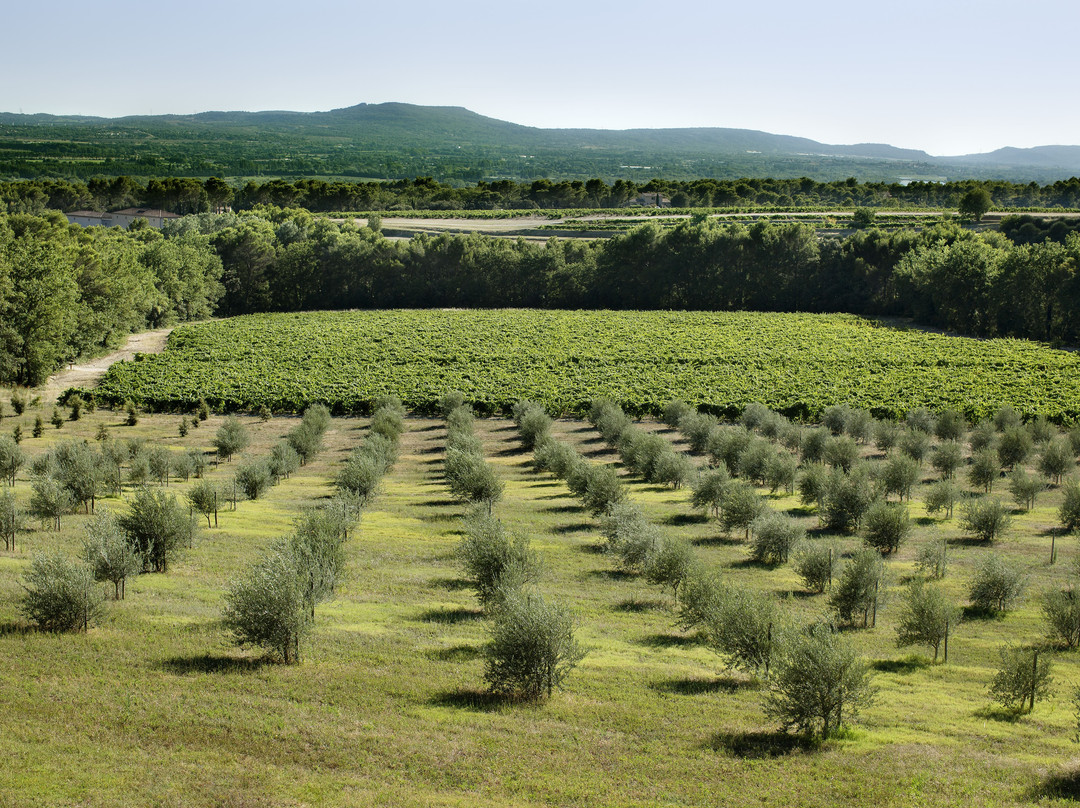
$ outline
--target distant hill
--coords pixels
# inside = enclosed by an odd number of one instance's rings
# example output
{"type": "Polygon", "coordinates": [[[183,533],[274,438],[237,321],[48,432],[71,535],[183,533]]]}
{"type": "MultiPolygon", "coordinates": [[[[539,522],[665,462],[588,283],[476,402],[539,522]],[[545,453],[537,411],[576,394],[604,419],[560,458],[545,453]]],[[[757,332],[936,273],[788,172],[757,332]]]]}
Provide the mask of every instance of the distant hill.
{"type": "Polygon", "coordinates": [[[96,175],[367,178],[392,179],[431,175],[441,181],[516,180],[602,177],[609,182],[619,177],[643,181],[653,177],[730,179],[744,176],[807,177],[825,181],[855,177],[863,181],[896,181],[904,179],[1002,179],[1018,182],[1047,182],[1080,175],[1080,146],[1047,146],[1030,149],[1003,148],[991,153],[942,158],[885,144],[831,145],[804,138],[743,129],[706,128],[605,130],[585,129],[541,129],[489,118],[459,107],[432,107],[386,102],[311,113],[283,111],[241,112],[210,111],[191,115],[132,116],[113,119],[78,116],[0,114],[0,178],[88,178],[96,175]]]}

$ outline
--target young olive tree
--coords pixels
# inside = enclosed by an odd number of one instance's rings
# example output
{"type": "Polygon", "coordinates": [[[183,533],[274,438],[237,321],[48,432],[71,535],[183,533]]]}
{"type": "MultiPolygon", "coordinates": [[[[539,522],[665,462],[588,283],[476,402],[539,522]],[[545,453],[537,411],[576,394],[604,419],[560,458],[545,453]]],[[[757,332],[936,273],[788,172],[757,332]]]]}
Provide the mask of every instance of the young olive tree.
{"type": "Polygon", "coordinates": [[[799,575],[808,591],[819,594],[826,591],[835,576],[840,557],[839,547],[835,543],[824,541],[807,541],[796,547],[793,567],[795,572],[799,575]]]}
{"type": "Polygon", "coordinates": [[[976,568],[969,591],[969,598],[973,607],[980,611],[992,614],[1005,611],[1020,598],[1026,586],[1026,579],[1021,569],[1015,564],[1008,561],[999,555],[992,553],[981,558],[976,568]]]}
{"type": "Polygon", "coordinates": [[[310,612],[304,599],[298,562],[285,544],[279,543],[274,545],[262,556],[234,583],[225,596],[224,622],[238,644],[259,646],[278,656],[286,664],[298,662],[300,658],[300,643],[310,630],[310,612]]]}
{"type": "Polygon", "coordinates": [[[999,538],[1007,530],[1011,523],[1011,516],[999,499],[986,497],[968,501],[962,508],[961,527],[970,535],[979,540],[986,542],[992,542],[995,538],[999,538]]]}
{"type": "Polygon", "coordinates": [[[134,550],[113,514],[104,510],[97,514],[86,526],[86,535],[84,541],[84,558],[90,566],[95,580],[112,583],[114,587],[114,600],[124,599],[126,592],[126,580],[139,574],[142,569],[142,560],[134,550]]]}
{"type": "Polygon", "coordinates": [[[991,697],[1006,709],[1017,714],[1029,713],[1034,709],[1036,698],[1046,698],[1050,693],[1053,679],[1051,661],[1048,654],[1040,654],[1037,649],[1025,649],[1009,645],[1005,645],[999,649],[1000,663],[989,688],[991,697]]]}
{"type": "Polygon", "coordinates": [[[946,663],[947,659],[947,638],[959,623],[961,613],[958,607],[947,598],[940,588],[926,584],[916,578],[909,585],[902,599],[898,618],[897,633],[897,646],[924,645],[933,650],[935,663],[937,661],[941,644],[946,642],[946,663]]]}
{"type": "Polygon", "coordinates": [[[563,687],[564,682],[586,653],[575,637],[574,621],[569,612],[560,605],[535,593],[523,592],[509,597],[496,614],[491,626],[489,641],[484,650],[485,664],[485,680],[493,693],[509,698],[527,701],[539,701],[550,697],[554,689],[563,687]]]}
{"type": "Polygon", "coordinates": [[[229,461],[235,455],[243,451],[251,442],[246,428],[236,416],[228,416],[216,432],[213,442],[219,457],[224,460],[229,461]]]}
{"type": "Polygon", "coordinates": [[[40,629],[47,631],[86,631],[100,616],[103,597],[100,587],[96,584],[91,570],[87,565],[72,561],[62,554],[47,555],[38,553],[34,556],[22,582],[24,594],[20,608],[25,617],[40,629]]]}
{"type": "Polygon", "coordinates": [[[793,729],[808,736],[827,738],[839,731],[845,719],[853,718],[872,701],[874,694],[867,665],[856,654],[850,644],[827,624],[818,624],[805,631],[791,633],[777,659],[764,704],[766,714],[781,721],[784,729],[793,729]]]}

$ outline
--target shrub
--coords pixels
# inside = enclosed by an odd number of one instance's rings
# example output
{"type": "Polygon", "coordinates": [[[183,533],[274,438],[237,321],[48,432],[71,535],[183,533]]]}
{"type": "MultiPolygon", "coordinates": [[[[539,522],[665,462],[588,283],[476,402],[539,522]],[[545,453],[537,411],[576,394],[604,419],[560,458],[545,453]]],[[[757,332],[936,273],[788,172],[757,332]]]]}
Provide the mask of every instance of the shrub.
{"type": "Polygon", "coordinates": [[[493,693],[517,699],[536,701],[551,696],[554,688],[561,688],[567,677],[585,655],[585,651],[575,639],[573,618],[562,606],[533,593],[524,593],[510,598],[496,615],[491,627],[489,642],[484,649],[485,663],[485,680],[493,693]]]}
{"type": "Polygon", "coordinates": [[[1047,485],[1044,479],[1027,473],[1023,468],[1016,468],[1009,476],[1009,489],[1017,506],[1024,511],[1034,509],[1036,500],[1039,494],[1046,490],[1047,485]]]}
{"type": "Polygon", "coordinates": [[[857,552],[844,568],[838,581],[834,586],[829,602],[843,623],[854,624],[860,616],[863,626],[872,625],[876,620],[876,612],[884,580],[885,570],[880,554],[871,548],[865,548],[857,552]]]}
{"type": "Polygon", "coordinates": [[[1043,592],[1041,599],[1042,614],[1047,626],[1047,632],[1051,640],[1062,643],[1068,648],[1077,647],[1080,643],[1080,594],[1072,587],[1064,589],[1053,589],[1043,592]]]}
{"type": "Polygon", "coordinates": [[[817,428],[804,431],[800,448],[801,457],[804,463],[819,463],[824,461],[825,448],[830,438],[830,434],[827,429],[817,428]]]}
{"type": "Polygon", "coordinates": [[[985,493],[990,493],[1000,473],[1000,464],[996,452],[986,449],[975,452],[971,459],[971,464],[968,470],[968,479],[972,485],[983,489],[985,493]]]}
{"type": "Polygon", "coordinates": [[[916,579],[908,587],[903,598],[898,618],[897,633],[897,646],[925,645],[933,650],[935,663],[937,661],[940,645],[959,622],[960,612],[956,605],[950,602],[939,588],[926,585],[921,581],[916,579]]]}
{"type": "Polygon", "coordinates": [[[800,502],[805,506],[813,506],[822,509],[828,492],[829,474],[823,466],[811,465],[805,469],[799,480],[798,486],[800,502]]]}
{"type": "Polygon", "coordinates": [[[766,464],[764,481],[772,493],[782,488],[789,493],[793,493],[798,469],[798,461],[793,455],[785,451],[777,451],[770,456],[766,464]]]}
{"type": "Polygon", "coordinates": [[[712,465],[717,467],[722,466],[733,476],[737,476],[740,472],[740,458],[750,445],[754,437],[750,432],[741,427],[733,428],[720,427],[712,431],[709,436],[706,447],[706,452],[712,465]]]}
{"type": "Polygon", "coordinates": [[[988,542],[1000,537],[1008,528],[1011,523],[1011,517],[999,499],[983,497],[966,503],[962,508],[961,527],[976,539],[988,542]]]}
{"type": "Polygon", "coordinates": [[[678,603],[679,589],[692,574],[700,563],[689,543],[684,540],[676,538],[667,538],[659,543],[659,547],[647,556],[644,568],[644,574],[649,583],[660,586],[667,586],[672,589],[674,602],[678,603]]]}
{"type": "Polygon", "coordinates": [[[1071,532],[1080,529],[1080,481],[1073,480],[1064,487],[1064,494],[1062,503],[1059,508],[1059,518],[1065,530],[1071,532]]]}
{"type": "Polygon", "coordinates": [[[944,480],[936,483],[930,487],[924,498],[924,503],[927,513],[932,515],[943,511],[946,519],[952,518],[955,505],[960,496],[960,490],[956,484],[950,480],[944,480]]]}
{"type": "Polygon", "coordinates": [[[884,553],[893,553],[899,548],[900,544],[910,536],[912,526],[907,509],[903,504],[879,501],[870,505],[863,517],[860,528],[867,543],[884,553]]]}
{"type": "Polygon", "coordinates": [[[932,467],[941,474],[943,480],[954,478],[956,470],[963,464],[963,451],[961,445],[955,441],[947,441],[936,447],[932,452],[930,462],[932,467]]]}
{"type": "Polygon", "coordinates": [[[945,410],[938,414],[934,427],[934,434],[940,440],[945,442],[952,441],[961,441],[967,428],[967,422],[963,415],[954,410],[945,410]]]}
{"type": "Polygon", "coordinates": [[[235,475],[236,484],[249,500],[256,500],[270,488],[273,479],[266,461],[261,459],[243,465],[238,468],[235,475]]]}
{"type": "Polygon", "coordinates": [[[859,457],[859,449],[854,440],[845,435],[831,437],[825,444],[822,457],[825,463],[830,466],[848,472],[857,461],[859,457]]]}
{"type": "Polygon", "coordinates": [[[919,480],[920,471],[918,462],[907,455],[901,453],[889,457],[882,468],[879,483],[881,491],[886,497],[891,494],[896,494],[900,500],[910,499],[912,490],[919,480]]]}
{"type": "Polygon", "coordinates": [[[138,575],[142,568],[142,561],[134,551],[120,527],[116,518],[107,511],[101,511],[87,524],[84,542],[84,558],[90,566],[94,579],[98,581],[114,583],[114,598],[118,600],[125,598],[126,578],[138,575]]]}
{"type": "Polygon", "coordinates": [[[498,519],[481,512],[472,512],[466,520],[464,535],[454,551],[466,576],[471,582],[480,605],[488,610],[502,601],[505,592],[500,591],[504,576],[513,575],[515,582],[525,583],[535,580],[539,573],[539,565],[535,556],[530,552],[528,539],[523,536],[511,534],[498,519]]]}
{"type": "Polygon", "coordinates": [[[901,452],[917,462],[921,464],[930,450],[931,439],[928,433],[920,430],[910,429],[902,433],[898,445],[901,452]]]}
{"type": "Polygon", "coordinates": [[[606,550],[618,556],[623,567],[628,570],[643,570],[663,542],[658,527],[648,522],[638,507],[623,500],[610,505],[601,518],[601,531],[606,540],[606,550]]]}
{"type": "Polygon", "coordinates": [[[838,732],[845,718],[852,718],[873,700],[874,691],[871,686],[868,667],[855,653],[851,645],[828,625],[818,624],[808,630],[792,634],[778,657],[764,705],[766,714],[781,721],[784,729],[792,729],[810,736],[826,738],[838,732]]]}
{"type": "Polygon", "coordinates": [[[915,563],[916,569],[922,574],[933,579],[941,579],[945,577],[947,570],[947,543],[943,540],[931,540],[922,545],[917,552],[915,563]]]}
{"type": "Polygon", "coordinates": [[[991,422],[986,421],[982,421],[972,429],[968,437],[969,446],[973,454],[979,452],[986,450],[990,450],[996,452],[997,435],[991,422]]]}
{"type": "Polygon", "coordinates": [[[534,464],[538,471],[547,471],[561,479],[565,479],[569,471],[574,464],[582,460],[579,454],[571,446],[551,439],[539,442],[534,451],[534,464]]]}
{"type": "Polygon", "coordinates": [[[694,466],[687,456],[669,449],[660,455],[655,464],[652,477],[652,481],[658,484],[668,485],[675,489],[681,488],[686,482],[692,478],[694,471],[694,466]]]}
{"type": "Polygon", "coordinates": [[[704,566],[698,566],[683,584],[683,591],[679,609],[678,625],[684,630],[704,629],[718,614],[724,594],[724,586],[720,575],[715,572],[706,572],[704,566]]]}
{"type": "Polygon", "coordinates": [[[444,417],[449,415],[453,411],[464,406],[465,399],[464,394],[460,391],[456,390],[450,391],[443,395],[440,401],[440,410],[444,417]]]}
{"type": "Polygon", "coordinates": [[[934,431],[935,421],[933,414],[926,407],[918,407],[908,412],[905,418],[905,423],[908,429],[928,435],[934,431]]]}
{"type": "Polygon", "coordinates": [[[750,548],[751,558],[766,564],[775,565],[786,563],[793,547],[799,542],[805,539],[805,529],[790,517],[774,512],[767,512],[756,518],[752,525],[752,533],[753,537],[750,548]]]}
{"type": "Polygon", "coordinates": [[[833,580],[840,557],[839,549],[834,543],[823,541],[808,541],[797,546],[794,556],[794,571],[798,574],[809,591],[822,594],[833,580]]]}
{"type": "Polygon", "coordinates": [[[1063,476],[1071,470],[1075,465],[1072,449],[1064,438],[1047,442],[1040,455],[1037,466],[1040,473],[1051,479],[1056,484],[1060,484],[1063,476]]]}
{"type": "Polygon", "coordinates": [[[999,432],[1003,432],[1011,428],[1019,428],[1022,424],[1022,420],[1020,414],[1010,405],[1002,405],[995,413],[992,420],[994,428],[999,432]]]}
{"type": "Polygon", "coordinates": [[[233,584],[225,596],[224,622],[238,644],[260,646],[275,654],[286,664],[298,662],[300,658],[300,642],[310,630],[310,615],[303,598],[297,561],[284,543],[276,543],[255,562],[238,581],[233,584]]]}
{"type": "Polygon", "coordinates": [[[523,445],[526,450],[532,450],[540,440],[548,435],[553,421],[541,407],[537,406],[524,413],[518,425],[523,445]]]}
{"type": "Polygon", "coordinates": [[[751,527],[755,519],[763,513],[766,506],[765,502],[750,485],[742,481],[735,481],[725,487],[722,497],[720,512],[720,522],[725,532],[729,533],[734,529],[745,529],[745,538],[749,539],[751,527]]]}
{"type": "Polygon", "coordinates": [[[899,441],[902,430],[898,425],[890,421],[877,421],[874,426],[874,442],[877,449],[882,452],[887,453],[891,451],[896,446],[899,441]]]}
{"type": "Polygon", "coordinates": [[[990,686],[990,696],[1005,708],[1016,713],[1032,712],[1037,698],[1044,698],[1049,695],[1052,682],[1052,670],[1049,655],[1045,654],[1040,655],[1037,649],[1026,649],[1005,645],[999,650],[1000,664],[990,686]]]}
{"type": "Polygon", "coordinates": [[[300,467],[301,461],[300,457],[292,447],[286,441],[279,441],[272,449],[268,461],[268,468],[274,480],[286,479],[300,467]]]}
{"type": "Polygon", "coordinates": [[[70,560],[61,554],[47,555],[38,553],[34,556],[22,583],[25,592],[19,609],[30,622],[45,631],[86,631],[101,615],[102,592],[95,582],[90,567],[70,560]]]}
{"type": "Polygon", "coordinates": [[[855,473],[847,476],[836,469],[830,476],[827,484],[823,515],[825,524],[832,529],[842,532],[852,532],[857,529],[866,511],[875,498],[868,471],[864,465],[855,473]]]}
{"type": "Polygon", "coordinates": [[[721,588],[717,606],[709,615],[704,627],[708,646],[725,658],[728,666],[754,673],[763,671],[767,674],[771,666],[771,661],[779,643],[775,641],[781,633],[778,605],[773,597],[763,592],[735,587],[721,588]]]}
{"type": "Polygon", "coordinates": [[[1024,462],[1031,453],[1033,448],[1033,441],[1028,431],[1021,426],[1015,426],[1005,430],[1000,439],[997,449],[998,458],[1001,466],[1011,469],[1024,462]]]}
{"type": "Polygon", "coordinates": [[[705,452],[709,440],[712,434],[718,428],[718,420],[713,416],[704,413],[692,412],[680,418],[678,427],[680,432],[686,437],[692,451],[699,454],[705,452]]]}
{"type": "Polygon", "coordinates": [[[246,427],[234,416],[228,416],[216,432],[213,442],[219,457],[227,461],[247,447],[250,441],[246,427]]]}
{"type": "Polygon", "coordinates": [[[690,405],[683,401],[675,399],[667,402],[664,406],[662,419],[665,424],[673,428],[678,428],[683,417],[689,415],[695,411],[690,405]]]}
{"type": "Polygon", "coordinates": [[[719,519],[725,491],[731,481],[730,476],[725,467],[721,467],[704,472],[699,476],[693,487],[691,501],[694,508],[713,512],[713,516],[719,519]]]}
{"type": "Polygon", "coordinates": [[[145,488],[138,491],[128,513],[119,517],[119,524],[126,534],[130,543],[143,560],[144,569],[151,569],[156,572],[167,572],[169,562],[176,556],[183,544],[192,540],[195,528],[193,517],[177,503],[175,496],[168,495],[162,490],[145,488]]]}
{"type": "Polygon", "coordinates": [[[1026,585],[1025,577],[1020,569],[997,554],[990,554],[983,557],[976,566],[973,579],[969,591],[969,598],[973,607],[981,611],[991,613],[1005,611],[1017,601],[1022,594],[1026,585]]]}

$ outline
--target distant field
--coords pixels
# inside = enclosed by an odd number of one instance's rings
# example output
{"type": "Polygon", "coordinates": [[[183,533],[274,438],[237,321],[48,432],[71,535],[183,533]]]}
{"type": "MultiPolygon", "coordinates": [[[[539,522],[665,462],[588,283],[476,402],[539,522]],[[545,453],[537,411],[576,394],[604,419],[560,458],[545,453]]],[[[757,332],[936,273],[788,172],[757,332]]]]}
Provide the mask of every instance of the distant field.
{"type": "Polygon", "coordinates": [[[176,328],[164,353],[114,365],[100,384],[99,399],[118,402],[128,398],[159,409],[186,409],[203,396],[214,406],[252,411],[263,404],[277,411],[296,411],[311,402],[325,402],[338,412],[365,412],[376,395],[396,393],[411,410],[430,413],[446,389],[461,389],[480,412],[503,412],[522,396],[543,402],[553,412],[581,413],[593,397],[607,396],[634,413],[655,413],[673,396],[718,413],[733,414],[755,400],[793,417],[814,417],[830,404],[848,403],[884,416],[899,416],[918,406],[958,409],[973,419],[983,418],[1006,402],[1027,415],[1040,413],[1060,422],[1080,417],[1080,356],[1018,340],[978,340],[888,327],[850,315],[683,312],[583,312],[528,310],[409,310],[255,315],[176,328]]]}

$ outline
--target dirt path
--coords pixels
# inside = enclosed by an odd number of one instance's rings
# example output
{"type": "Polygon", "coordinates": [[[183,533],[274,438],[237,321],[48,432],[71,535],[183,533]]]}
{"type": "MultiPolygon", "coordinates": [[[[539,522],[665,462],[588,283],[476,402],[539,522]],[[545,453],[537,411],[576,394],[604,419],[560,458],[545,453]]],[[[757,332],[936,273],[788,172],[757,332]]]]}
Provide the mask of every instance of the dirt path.
{"type": "Polygon", "coordinates": [[[70,387],[86,387],[95,385],[114,362],[132,359],[136,353],[158,353],[163,351],[172,327],[130,335],[122,348],[109,354],[72,366],[55,374],[48,379],[42,391],[42,399],[47,402],[53,402],[62,393],[70,387]]]}

